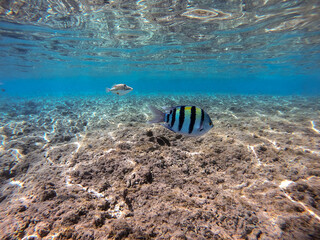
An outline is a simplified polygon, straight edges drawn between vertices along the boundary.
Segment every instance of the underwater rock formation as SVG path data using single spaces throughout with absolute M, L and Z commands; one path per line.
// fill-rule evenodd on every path
M 313 98 L 294 97 L 220 96 L 195 96 L 158 97 L 148 98 L 133 96 L 124 99 L 96 97 L 81 99 L 74 98 L 66 102 L 58 98 L 29 100 L 11 100 L 10 105 L 16 108 L 16 116 L 1 113 L 0 192 L 0 239 L 21 239 L 28 236 L 41 239 L 156 239 L 316 239 L 320 235 L 319 186 L 320 182 L 319 153 L 320 126 L 317 113 L 320 109 Z M 168 104 L 194 104 L 205 108 L 216 126 L 202 137 L 186 137 L 172 132 L 158 125 L 152 125 L 145 123 L 151 115 L 146 103 L 160 107 Z M 21 108 L 35 102 L 39 111 L 27 115 Z

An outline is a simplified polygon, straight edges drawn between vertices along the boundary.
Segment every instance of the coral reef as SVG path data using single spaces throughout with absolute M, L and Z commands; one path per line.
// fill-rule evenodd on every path
M 218 95 L 162 96 L 131 96 L 120 98 L 116 96 L 18 99 L 1 99 L 0 158 L 0 239 L 7 239 L 68 239 L 320 239 L 320 163 L 320 127 L 318 98 L 307 97 L 241 96 Z M 157 107 L 192 104 L 204 108 L 212 118 L 215 127 L 203 137 L 186 137 L 172 132 L 157 124 L 151 125 L 146 123 L 151 114 L 147 108 L 149 104 Z

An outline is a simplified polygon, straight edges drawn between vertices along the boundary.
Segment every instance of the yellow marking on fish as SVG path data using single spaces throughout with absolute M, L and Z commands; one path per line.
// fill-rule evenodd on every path
M 191 114 L 191 107 L 185 107 L 185 116 L 190 116 Z
M 197 107 L 196 108 L 196 116 L 201 116 L 201 109 Z

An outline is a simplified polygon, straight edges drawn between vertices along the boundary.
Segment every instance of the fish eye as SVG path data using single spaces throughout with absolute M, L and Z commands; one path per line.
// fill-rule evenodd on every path
M 210 122 L 209 125 L 212 126 L 212 122 Z

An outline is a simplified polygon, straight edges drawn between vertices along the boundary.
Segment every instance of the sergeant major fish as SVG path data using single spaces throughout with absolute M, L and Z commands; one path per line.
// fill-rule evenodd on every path
M 128 86 L 125 84 L 118 84 L 114 85 L 111 89 L 109 88 L 106 89 L 106 92 L 110 92 L 114 94 L 116 94 L 120 96 L 122 96 L 132 91 L 133 89 L 133 88 Z
M 159 110 L 152 106 L 149 106 L 149 108 L 155 117 L 147 123 L 159 123 L 164 122 L 162 125 L 172 131 L 178 133 L 189 136 L 200 136 L 204 134 L 210 130 L 214 126 L 208 114 L 202 109 L 198 107 L 194 106 L 179 106 L 175 107 L 165 108 L 165 113 Z

